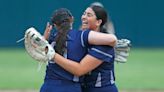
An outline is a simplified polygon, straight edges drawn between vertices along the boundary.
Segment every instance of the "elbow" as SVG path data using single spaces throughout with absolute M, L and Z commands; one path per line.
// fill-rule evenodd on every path
M 75 76 L 79 77 L 83 75 L 82 73 L 76 73 Z
M 117 40 L 116 38 L 114 41 L 113 39 L 113 47 L 116 46 Z
M 82 70 L 77 70 L 77 72 L 73 74 L 76 76 L 79 77 L 85 74 L 86 73 Z
M 117 37 L 113 35 L 113 38 L 111 39 L 110 46 L 114 46 L 113 47 L 116 45 L 117 41 Z

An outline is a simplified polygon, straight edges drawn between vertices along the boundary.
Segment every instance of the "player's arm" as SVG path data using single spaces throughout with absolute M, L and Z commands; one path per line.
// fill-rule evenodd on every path
M 88 40 L 89 44 L 98 45 L 104 45 L 115 46 L 115 45 L 117 41 L 117 37 L 113 34 L 99 33 L 101 32 L 90 31 L 88 38 Z
M 54 57 L 54 59 L 55 63 L 56 63 L 66 70 L 73 74 L 77 76 L 81 76 L 89 72 L 99 66 L 102 62 L 102 61 L 90 55 L 89 54 L 84 57 L 80 62 L 80 63 L 67 59 L 56 53 Z
M 49 22 L 47 22 L 46 28 L 44 32 L 44 35 L 43 35 L 46 40 L 48 40 L 50 33 L 52 29 L 52 24 L 51 26 Z
M 113 49 L 112 47 L 104 46 L 92 46 L 89 50 L 87 55 L 79 62 L 77 62 L 67 59 L 63 57 L 58 54 L 55 54 L 54 59 L 55 62 L 63 68 L 73 74 L 77 76 L 80 76 L 85 74 L 93 70 L 97 67 L 104 62 L 113 62 L 114 57 L 113 54 L 114 54 Z

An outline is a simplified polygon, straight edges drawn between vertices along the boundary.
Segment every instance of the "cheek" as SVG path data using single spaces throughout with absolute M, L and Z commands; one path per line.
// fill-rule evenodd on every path
M 95 21 L 88 21 L 88 23 L 89 29 L 94 30 L 96 28 Z

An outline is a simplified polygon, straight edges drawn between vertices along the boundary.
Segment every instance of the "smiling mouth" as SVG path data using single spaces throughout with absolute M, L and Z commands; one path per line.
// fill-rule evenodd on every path
M 88 24 L 88 22 L 84 22 L 83 20 L 82 24 L 86 24 L 84 25 Z
M 88 29 L 88 22 L 82 22 L 82 28 L 83 30 Z

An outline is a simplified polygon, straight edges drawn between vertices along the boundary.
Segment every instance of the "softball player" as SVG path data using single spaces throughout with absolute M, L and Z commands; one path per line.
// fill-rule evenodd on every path
M 114 92 L 118 92 L 117 88 L 114 81 L 115 81 L 114 70 L 114 48 L 111 46 L 100 46 L 84 45 L 89 49 L 87 54 L 86 55 L 79 63 L 77 62 L 75 62 L 76 60 L 72 59 L 68 60 L 69 58 L 68 59 L 64 58 L 60 55 L 59 54 L 55 54 L 54 59 L 55 63 L 59 65 L 71 73 L 77 76 L 80 76 L 90 72 L 88 75 L 86 75 L 81 84 L 82 84 L 82 90 L 85 92 L 110 92 L 108 91 Z M 85 26 L 92 30 L 102 32 L 106 32 L 106 30 L 102 28 L 103 26 L 107 21 L 107 14 L 103 7 L 96 6 L 91 6 L 87 8 L 82 16 L 82 26 Z M 78 56 L 77 51 L 74 57 Z M 71 50 L 68 54 L 72 53 Z M 88 31 L 83 31 L 86 32 Z
M 82 85 L 82 88 L 83 92 L 118 92 L 117 88 L 115 84 L 114 67 L 114 60 L 115 56 L 114 55 L 114 51 L 113 47 L 105 46 L 94 46 L 89 50 L 88 54 L 100 60 L 101 60 L 102 63 L 96 68 L 89 73 L 90 74 L 85 75 L 84 81 Z
M 55 51 L 60 54 L 56 54 L 60 57 L 59 58 L 68 59 L 77 61 L 78 64 L 82 58 L 87 54 L 88 50 L 88 49 L 91 45 L 89 44 L 102 44 L 104 39 L 101 39 L 97 38 L 97 37 L 105 37 L 112 38 L 110 39 L 111 41 L 111 45 L 114 45 L 114 43 L 116 40 L 116 38 L 114 36 L 110 35 L 110 37 L 105 34 L 98 33 L 96 32 L 91 32 L 90 30 L 82 31 L 71 30 L 73 20 L 72 17 L 71 13 L 66 9 L 60 9 L 56 11 L 55 12 L 52 18 L 52 22 L 58 31 L 50 35 L 49 39 L 49 43 L 53 46 L 55 50 Z M 60 66 L 58 64 L 56 60 L 54 61 L 52 60 L 51 62 L 50 60 L 47 66 L 45 78 L 44 83 L 41 88 L 40 91 L 41 92 L 81 92 L 81 87 L 80 82 L 84 81 L 83 80 L 83 77 L 78 77 L 75 73 L 74 75 L 69 72 L 65 70 Z M 106 46 L 108 44 L 105 42 L 110 42 L 106 40 L 104 40 Z M 62 55 L 65 57 L 65 58 L 62 57 Z M 72 63 L 76 63 L 74 62 L 69 62 Z M 96 37 L 95 38 L 95 35 L 98 36 Z M 77 68 L 73 68 L 74 70 Z M 111 39 L 113 38 L 113 40 L 111 40 Z M 96 42 L 94 41 L 97 40 Z
M 100 65 L 95 69 L 89 73 L 90 74 L 85 75 L 84 84 L 83 83 L 82 88 L 83 92 L 118 92 L 118 90 L 115 84 L 114 64 L 114 60 L 115 56 L 114 49 L 113 47 L 105 46 L 94 46 L 89 50 L 88 54 L 89 54 L 102 61 L 102 64 Z M 108 25 L 113 23 L 105 18 L 106 12 L 103 7 L 103 6 L 98 5 L 94 5 L 94 2 L 91 6 L 92 11 L 89 10 L 91 9 L 86 9 L 85 13 L 86 12 L 90 12 L 91 14 L 95 14 L 97 19 L 107 20 L 107 21 L 105 25 Z M 114 33 L 114 29 L 113 26 L 110 25 L 110 27 L 109 26 L 106 26 L 107 28 L 108 29 L 110 28 L 110 31 L 108 30 L 103 30 L 105 31 L 101 30 L 99 31 L 102 32 L 107 33 L 111 32 Z M 82 15 L 82 20 L 86 20 L 87 18 L 89 21 L 89 17 L 84 15 Z M 112 27 L 112 32 L 111 30 Z

